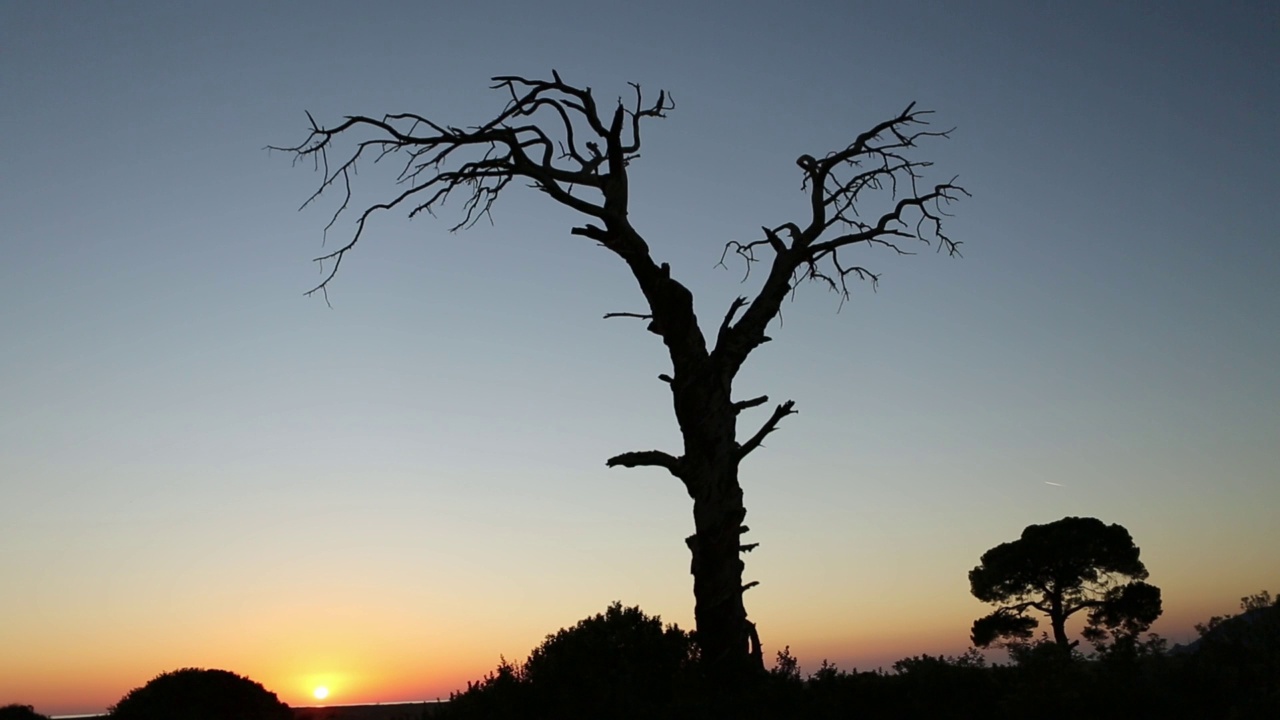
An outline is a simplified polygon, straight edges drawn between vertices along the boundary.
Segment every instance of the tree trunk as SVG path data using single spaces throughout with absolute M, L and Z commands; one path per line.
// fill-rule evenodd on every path
M 740 557 L 740 536 L 745 515 L 741 490 L 737 483 L 735 467 L 708 479 L 694 505 L 695 533 L 686 540 L 692 554 L 691 571 L 694 577 L 695 613 L 698 642 L 711 673 L 734 675 L 748 667 L 751 653 L 749 628 L 743 598 L 743 563 Z
M 743 599 L 744 586 L 741 535 L 746 532 L 743 493 L 738 480 L 739 448 L 736 438 L 736 414 L 729 397 L 730 380 L 718 372 L 702 373 L 690 383 L 675 383 L 676 412 L 685 442 L 683 479 L 694 504 L 695 533 L 685 540 L 692 554 L 691 569 L 694 579 L 696 634 L 704 663 L 713 682 L 735 681 L 763 669 L 763 659 L 754 625 L 748 621 Z
M 1064 651 L 1069 650 L 1072 646 L 1065 630 L 1065 624 L 1067 616 L 1061 597 L 1055 593 L 1050 599 L 1050 619 L 1055 643 Z
M 1065 630 L 1065 618 L 1061 617 L 1053 617 L 1051 620 L 1055 643 L 1063 649 L 1068 649 L 1072 646 Z

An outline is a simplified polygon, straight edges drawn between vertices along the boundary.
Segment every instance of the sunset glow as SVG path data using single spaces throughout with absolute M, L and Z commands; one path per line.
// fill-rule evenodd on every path
M 520 663 L 546 636 L 619 602 L 693 630 L 692 502 L 683 483 L 657 467 L 606 467 L 620 453 L 654 449 L 679 456 L 685 439 L 673 416 L 670 355 L 647 321 L 602 315 L 650 313 L 625 261 L 570 229 L 593 221 L 516 180 L 472 229 L 449 231 L 467 212 L 460 197 L 433 216 L 374 212 L 326 295 L 304 296 L 334 265 L 310 260 L 351 240 L 362 207 L 404 191 L 386 162 L 361 162 L 348 212 L 326 227 L 347 194 L 342 181 L 298 213 L 319 182 L 312 165 L 263 147 L 302 142 L 313 122 L 417 112 L 449 128 L 488 123 L 511 98 L 490 90 L 490 75 L 560 76 L 606 104 L 666 89 L 678 107 L 645 125 L 643 153 L 627 161 L 626 213 L 664 274 L 690 290 L 709 354 L 735 297 L 755 296 L 769 268 L 728 250 L 812 213 L 796 158 L 822 158 L 914 101 L 935 115 L 923 184 L 957 179 L 973 196 L 947 209 L 947 234 L 964 243 L 962 260 L 923 246 L 850 246 L 840 262 L 883 276 L 838 293 L 797 279 L 765 344 L 734 379 L 739 448 L 788 399 L 797 406 L 740 466 L 746 515 L 745 602 L 769 663 L 786 646 L 809 673 L 823 660 L 870 671 L 910 655 L 964 652 L 973 620 L 992 609 L 971 597 L 967 576 L 983 552 L 1038 524 L 1077 514 L 1125 526 L 1163 597 L 1165 615 L 1151 628 L 1174 644 L 1195 639 L 1194 623 L 1237 610 L 1240 597 L 1280 586 L 1280 242 L 1280 85 L 1275 3 L 848 3 L 609 3 L 580 1 L 396 4 L 393 21 L 354 2 L 307 14 L 286 3 L 177 3 L 149 0 L 133 3 L 0 2 L 0 159 L 0 579 L 0 699 L 52 715 L 99 713 L 160 674 L 182 668 L 221 668 L 251 678 L 294 707 L 446 699 L 507 660 Z

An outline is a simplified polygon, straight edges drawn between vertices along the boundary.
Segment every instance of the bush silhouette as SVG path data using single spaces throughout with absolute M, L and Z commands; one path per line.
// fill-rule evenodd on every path
M 525 679 L 538 689 L 538 699 L 556 706 L 572 703 L 604 709 L 611 705 L 610 697 L 669 697 L 674 689 L 673 682 L 688 665 L 694 655 L 691 636 L 673 624 L 664 628 L 659 617 L 646 616 L 638 607 L 625 608 L 616 601 L 605 612 L 578 622 L 573 628 L 563 629 L 550 636 L 532 652 L 524 666 Z
M 691 682 L 695 653 L 692 635 L 673 625 L 664 626 L 659 617 L 646 615 L 637 607 L 624 607 L 616 601 L 603 612 L 546 637 L 523 664 L 512 664 L 503 659 L 497 669 L 450 700 L 450 717 L 464 717 L 647 718 L 671 706 L 683 682 Z
M 15 704 L 0 706 L 0 720 L 49 720 L 48 716 L 35 712 L 33 707 L 28 705 Z
M 293 720 L 290 708 L 259 683 L 225 670 L 185 668 L 157 676 L 143 686 L 130 691 L 109 711 L 109 718 L 124 720 Z

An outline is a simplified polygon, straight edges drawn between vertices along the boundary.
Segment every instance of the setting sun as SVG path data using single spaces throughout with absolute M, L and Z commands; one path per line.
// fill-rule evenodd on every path
M 328 688 L 321 686 L 315 688 L 313 692 L 314 697 L 318 700 L 322 700 L 326 698 L 329 694 Z

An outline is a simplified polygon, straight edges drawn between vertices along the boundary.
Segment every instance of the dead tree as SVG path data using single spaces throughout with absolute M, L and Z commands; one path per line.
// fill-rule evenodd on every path
M 740 538 L 747 530 L 738 467 L 794 409 L 792 400 L 780 403 L 756 430 L 740 440 L 737 418 L 743 411 L 769 403 L 767 396 L 736 400 L 732 395 L 733 381 L 751 352 L 771 339 L 765 333 L 789 293 L 806 279 L 820 282 L 848 299 L 850 279 L 877 282 L 877 274 L 845 258 L 857 246 L 881 246 L 899 254 L 911 254 L 903 242 L 922 242 L 956 256 L 959 244 L 942 232 L 946 205 L 968 194 L 953 181 L 923 188 L 921 172 L 932 163 L 911 158 L 918 141 L 950 132 L 927 130 L 928 113 L 912 106 L 862 133 L 843 149 L 797 159 L 808 207 L 801 221 L 763 227 L 759 240 L 726 243 L 720 260 L 735 256 L 747 264 L 748 278 L 756 262 L 766 269 L 754 297 L 738 297 L 729 305 L 712 337 L 705 335 L 695 315 L 691 291 L 674 277 L 668 264 L 656 261 L 646 240 L 629 219 L 628 167 L 640 153 L 642 124 L 675 108 L 671 96 L 663 91 L 650 103 L 634 83 L 630 95 L 602 111 L 591 89 L 566 84 L 554 70 L 550 81 L 507 76 L 493 78 L 493 88 L 509 96 L 505 108 L 482 126 L 456 127 L 412 113 L 349 117 L 333 127 L 320 126 L 309 114 L 310 134 L 300 145 L 279 149 L 313 161 L 324 178 L 303 208 L 330 190 L 343 196 L 325 231 L 350 209 L 351 183 L 358 162 L 397 158 L 399 193 L 359 211 L 352 236 L 341 247 L 315 259 L 327 273 L 311 292 L 325 294 L 347 253 L 363 238 L 370 216 L 389 209 L 432 213 L 456 193 L 461 199 L 462 217 L 450 230 L 467 228 L 486 215 L 512 180 L 522 179 L 585 218 L 569 232 L 599 244 L 626 263 L 647 303 L 648 312 L 606 314 L 642 318 L 667 347 L 672 368 L 658 377 L 668 385 L 684 445 L 677 454 L 655 449 L 622 453 L 607 460 L 608 467 L 656 466 L 680 479 L 692 499 L 696 532 L 685 540 L 692 554 L 697 642 L 710 674 L 729 679 L 763 668 L 763 655 L 754 624 L 747 619 L 742 593 L 757 583 L 744 583 L 741 554 L 757 547 Z M 865 217 L 858 212 L 861 201 L 879 194 L 882 212 Z

